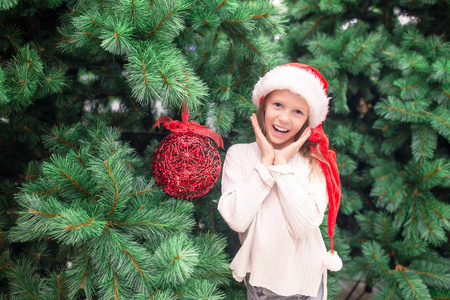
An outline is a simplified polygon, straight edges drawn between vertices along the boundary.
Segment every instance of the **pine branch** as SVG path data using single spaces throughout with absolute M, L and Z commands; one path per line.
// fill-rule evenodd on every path
M 23 260 L 8 268 L 8 277 L 10 278 L 11 282 L 10 286 L 11 290 L 11 294 L 20 297 L 24 299 L 29 299 L 38 300 L 42 299 L 39 293 L 39 287 L 40 285 L 39 278 L 35 272 L 34 268 L 30 267 L 30 262 Z
M 449 110 L 448 110 L 443 107 L 437 107 L 430 115 L 430 123 L 433 128 L 441 135 L 450 141 L 450 115 Z
M 132 263 L 136 268 L 140 276 L 145 280 L 145 277 L 143 271 L 140 266 L 139 264 L 133 256 L 134 255 L 131 255 L 129 251 L 126 250 L 124 245 L 119 242 L 111 233 L 109 229 L 107 228 L 106 227 L 106 232 L 111 235 L 112 239 L 119 244 L 119 245 L 122 250 L 130 260 Z M 115 278 L 117 276 L 116 274 Z
M 404 297 L 409 297 L 412 299 L 431 299 L 431 298 L 425 286 L 418 277 L 410 273 L 409 270 L 400 265 L 397 265 L 395 270 L 396 274 L 400 273 L 402 275 L 396 276 L 397 281 L 399 281 L 399 287 Z
M 423 111 L 420 107 L 416 107 L 415 103 L 409 102 L 404 102 L 402 103 L 399 99 L 395 99 L 389 96 L 388 99 L 383 100 L 376 105 L 375 109 L 378 114 L 382 115 L 386 118 L 393 120 L 397 120 L 407 122 L 419 122 L 423 120 L 427 117 L 428 113 Z
M 10 9 L 18 4 L 20 2 L 17 0 L 5 0 L 0 3 L 1 4 L 0 8 L 1 10 L 5 10 Z
M 417 162 L 418 161 L 423 161 L 431 159 L 434 157 L 434 153 L 437 147 L 437 135 L 435 131 L 425 125 L 420 126 L 414 125 L 411 127 L 412 133 L 412 142 L 411 146 L 412 152 Z
M 173 237 L 160 245 L 156 250 L 154 254 L 154 261 L 155 267 L 160 271 L 160 277 L 158 281 L 159 286 L 171 282 L 177 284 L 185 284 L 188 277 L 189 278 L 198 262 L 198 250 L 190 245 L 191 242 L 184 237 Z

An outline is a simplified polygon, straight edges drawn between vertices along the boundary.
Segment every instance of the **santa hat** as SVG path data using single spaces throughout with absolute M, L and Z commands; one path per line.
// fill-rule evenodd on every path
M 254 87 L 252 97 L 252 101 L 256 108 L 260 106 L 264 97 L 274 90 L 288 90 L 301 96 L 307 103 L 309 107 L 309 122 L 308 126 L 312 129 L 309 140 L 318 143 L 320 151 L 327 161 L 330 167 L 325 163 L 317 159 L 317 161 L 322 170 L 326 180 L 329 206 L 328 213 L 328 233 L 331 239 L 330 245 L 331 249 L 324 259 L 324 264 L 330 271 L 339 271 L 342 267 L 342 261 L 334 250 L 333 241 L 334 229 L 338 210 L 340 202 L 340 182 L 335 152 L 328 149 L 328 139 L 323 130 L 321 124 L 325 119 L 328 112 L 330 99 L 327 95 L 327 82 L 320 72 L 314 68 L 308 65 L 300 63 L 288 63 L 274 68 L 261 77 Z M 311 151 L 316 155 L 316 148 L 311 145 Z
M 274 90 L 281 90 L 286 89 L 303 97 L 309 106 L 309 127 L 314 128 L 324 121 L 328 112 L 329 99 L 326 92 L 327 88 L 327 83 L 325 79 L 319 71 L 309 65 L 298 63 L 289 63 L 274 68 L 261 77 L 254 87 L 252 101 L 256 108 L 258 109 L 264 97 Z

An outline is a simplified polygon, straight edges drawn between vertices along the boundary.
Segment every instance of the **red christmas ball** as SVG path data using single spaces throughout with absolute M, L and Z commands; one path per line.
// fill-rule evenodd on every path
M 209 192 L 216 182 L 220 174 L 221 166 L 221 161 L 219 153 L 212 141 L 207 137 L 191 131 L 187 132 L 174 132 L 170 134 L 159 143 L 152 157 L 151 166 L 152 173 L 157 183 L 168 195 L 186 200 L 190 200 L 204 195 Z

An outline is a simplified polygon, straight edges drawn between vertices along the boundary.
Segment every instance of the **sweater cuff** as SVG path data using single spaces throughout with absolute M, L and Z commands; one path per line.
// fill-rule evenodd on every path
M 268 170 L 262 163 L 258 163 L 255 168 L 256 170 L 259 174 L 262 180 L 270 187 L 271 187 L 274 185 L 275 181 L 274 179 Z
M 283 174 L 287 174 L 294 173 L 294 171 L 291 165 L 289 164 L 285 164 L 283 165 L 272 165 L 267 169 L 271 172 L 279 173 Z

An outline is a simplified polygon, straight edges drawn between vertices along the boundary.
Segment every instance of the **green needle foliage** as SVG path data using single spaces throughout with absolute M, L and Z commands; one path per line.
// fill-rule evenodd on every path
M 220 184 L 216 185 L 210 194 L 190 203 L 182 203 L 158 191 L 148 170 L 153 151 L 168 131 L 152 128 L 158 117 L 165 114 L 180 121 L 180 108 L 186 102 L 192 119 L 215 130 L 224 137 L 226 148 L 237 139 L 253 139 L 241 127 L 254 110 L 249 100 L 254 82 L 268 69 L 278 64 L 281 56 L 274 36 L 285 32 L 285 15 L 267 0 L 171 0 L 167 1 L 137 0 L 79 0 L 22 1 L 0 0 L 0 231 L 0 294 L 6 298 L 171 299 L 217 299 L 234 296 L 245 297 L 239 285 L 224 287 L 224 282 L 230 282 L 225 251 L 234 253 L 236 236 L 231 234 L 232 248 L 213 233 L 229 232 L 216 210 Z M 142 194 L 135 192 L 150 190 Z
M 336 247 L 344 260 L 344 269 L 335 275 L 339 279 L 360 280 L 366 284 L 366 290 L 374 288 L 374 299 L 448 299 L 450 287 L 450 266 L 448 244 L 450 225 L 449 178 L 450 174 L 449 137 L 450 133 L 449 104 L 449 27 L 444 25 L 448 20 L 449 1 L 305 1 L 284 1 L 290 14 L 289 31 L 281 39 L 285 53 L 293 60 L 310 64 L 320 70 L 329 83 L 328 93 L 331 97 L 330 114 L 324 127 L 337 154 L 343 193 L 341 208 L 337 221 L 341 230 L 335 241 L 345 239 L 350 252 L 341 251 Z M 363 295 L 342 295 L 348 298 Z
M 78 125 L 53 130 L 46 142 L 52 156 L 40 166 L 40 172 L 25 182 L 16 197 L 21 209 L 15 226 L 8 231 L 9 242 L 33 242 L 35 246 L 28 250 L 46 257 L 50 254 L 46 247 L 54 244 L 59 246 L 59 251 L 56 255 L 65 259 L 54 259 L 59 271 L 55 273 L 43 263 L 23 260 L 6 268 L 10 293 L 24 299 L 51 299 L 56 292 L 63 298 L 73 299 L 80 297 L 90 299 L 133 299 L 137 293 L 144 299 L 149 299 L 157 292 L 183 299 L 196 299 L 208 295 L 215 299 L 223 299 L 224 295 L 217 288 L 228 281 L 229 269 L 224 251 L 225 240 L 214 234 L 193 235 L 192 231 L 194 224 L 192 203 L 169 198 L 149 179 L 147 162 L 136 154 L 128 144 L 119 142 L 120 135 L 119 131 L 100 122 L 91 130 Z

